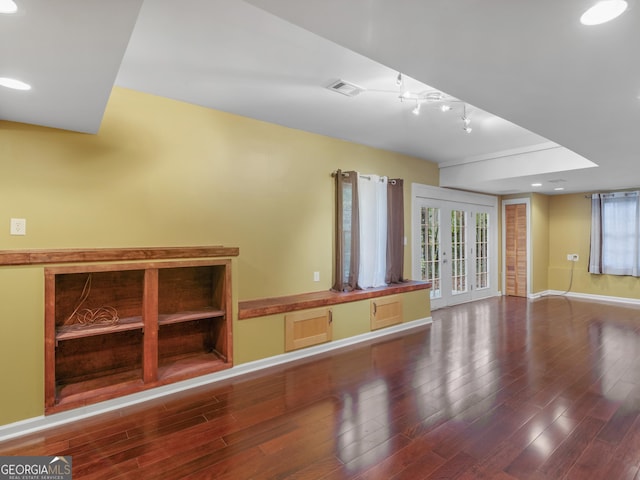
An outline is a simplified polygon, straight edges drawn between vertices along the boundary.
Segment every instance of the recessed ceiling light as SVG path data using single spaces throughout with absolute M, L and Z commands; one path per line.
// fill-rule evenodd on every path
M 0 0 L 0 13 L 7 14 L 11 14 L 17 12 L 18 8 L 16 4 L 13 0 Z
M 598 2 L 588 9 L 580 18 L 580 22 L 585 25 L 597 25 L 611 21 L 623 13 L 627 9 L 628 5 L 625 0 L 603 0 Z
M 532 183 L 531 186 L 534 187 L 541 187 L 542 185 L 542 183 Z
M 553 189 L 556 191 L 563 191 L 564 189 L 564 187 L 557 187 Z
M 19 90 L 31 90 L 31 85 L 16 79 L 4 77 L 0 77 L 0 85 L 9 88 Z

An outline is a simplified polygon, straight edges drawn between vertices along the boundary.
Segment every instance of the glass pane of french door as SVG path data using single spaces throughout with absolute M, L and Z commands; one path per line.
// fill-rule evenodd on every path
M 476 258 L 475 265 L 475 290 L 490 288 L 489 277 L 489 214 L 485 212 L 475 214 L 475 254 Z
M 451 277 L 452 279 L 451 292 L 454 295 L 468 292 L 467 271 L 467 243 L 466 212 L 461 210 L 451 210 Z
M 432 282 L 432 287 L 430 293 L 431 299 L 441 298 L 442 293 L 441 287 L 440 264 L 440 253 L 441 249 L 440 234 L 440 209 L 433 207 L 421 207 L 420 227 L 421 249 L 420 267 L 422 280 Z

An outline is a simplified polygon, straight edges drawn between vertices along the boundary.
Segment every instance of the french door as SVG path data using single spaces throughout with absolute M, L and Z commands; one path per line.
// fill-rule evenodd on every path
M 495 268 L 494 254 L 495 234 L 493 208 L 481 205 L 476 205 L 433 199 L 419 198 L 414 204 L 414 226 L 418 226 L 418 238 L 413 237 L 419 246 L 419 257 L 417 266 L 414 258 L 414 277 L 432 283 L 431 296 L 431 308 L 435 309 L 481 298 L 494 294 L 496 287 L 493 283 L 496 276 L 492 270 Z

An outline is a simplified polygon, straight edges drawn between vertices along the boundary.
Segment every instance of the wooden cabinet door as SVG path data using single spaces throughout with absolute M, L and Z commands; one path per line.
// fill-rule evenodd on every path
M 332 340 L 332 313 L 329 308 L 290 313 L 285 315 L 285 351 L 290 351 L 326 342 Z
M 402 323 L 402 301 L 401 296 L 397 295 L 378 298 L 370 301 L 370 310 L 371 330 L 382 328 L 397 324 Z

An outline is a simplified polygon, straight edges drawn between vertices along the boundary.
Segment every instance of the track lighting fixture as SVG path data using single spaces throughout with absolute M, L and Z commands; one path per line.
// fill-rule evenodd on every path
M 470 126 L 471 121 L 467 116 L 466 108 L 466 104 L 464 102 L 463 104 L 463 114 L 461 118 L 463 123 L 463 130 L 467 133 L 471 133 L 472 129 Z
M 340 93 L 347 96 L 354 96 L 363 92 L 373 92 L 385 94 L 394 94 L 402 103 L 406 102 L 410 103 L 412 107 L 411 111 L 413 115 L 420 116 L 423 105 L 427 108 L 431 106 L 438 109 L 442 112 L 447 112 L 456 109 L 456 111 L 462 110 L 461 117 L 463 130 L 469 134 L 472 130 L 470 124 L 471 122 L 467 115 L 465 102 L 434 89 L 430 89 L 425 91 L 411 91 L 404 75 L 400 71 L 393 77 L 397 88 L 393 89 L 372 89 L 361 87 L 341 79 L 330 84 L 326 88 L 332 91 Z
M 454 98 L 450 97 L 439 91 L 413 92 L 402 88 L 402 76 L 399 72 L 395 82 L 400 87 L 399 98 L 401 102 L 409 100 L 415 101 L 415 107 L 410 111 L 416 116 L 420 115 L 422 103 L 431 104 L 436 104 L 438 109 L 442 112 L 447 112 L 453 109 L 457 104 L 462 106 L 462 112 L 461 119 L 463 123 L 462 128 L 467 133 L 471 133 L 472 129 L 470 125 L 471 121 L 467 116 L 466 107 L 466 103 Z

